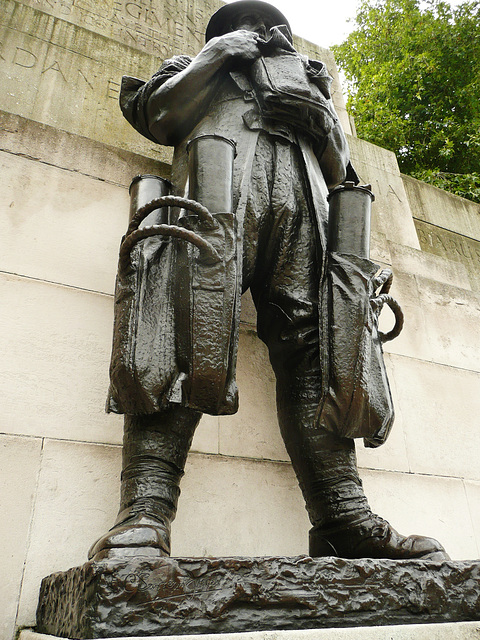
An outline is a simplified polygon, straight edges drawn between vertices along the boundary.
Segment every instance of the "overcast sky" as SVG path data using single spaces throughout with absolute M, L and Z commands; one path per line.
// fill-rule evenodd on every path
M 322 47 L 328 48 L 334 44 L 340 44 L 354 27 L 354 19 L 360 0 L 267 0 L 281 11 L 288 19 L 294 33 Z M 461 0 L 451 0 L 450 4 L 455 5 L 460 4 Z

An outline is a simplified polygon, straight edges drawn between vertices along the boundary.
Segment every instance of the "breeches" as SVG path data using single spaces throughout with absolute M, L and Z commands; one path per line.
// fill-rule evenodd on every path
M 243 245 L 243 289 L 250 288 L 257 311 L 258 336 L 268 345 L 272 365 L 277 377 L 282 377 L 285 368 L 314 373 L 320 380 L 319 337 L 319 291 L 321 252 L 311 199 L 300 149 L 295 145 L 278 140 L 261 133 L 257 143 L 245 213 Z
M 349 499 L 359 483 L 353 440 L 336 436 L 317 424 L 316 414 L 322 391 L 321 348 L 319 341 L 319 295 L 322 255 L 310 192 L 299 147 L 260 135 L 254 161 L 244 227 L 244 290 L 250 287 L 256 307 L 258 335 L 268 347 L 271 363 L 276 376 L 277 410 L 280 429 L 304 496 L 311 521 L 316 524 L 338 508 L 338 503 Z

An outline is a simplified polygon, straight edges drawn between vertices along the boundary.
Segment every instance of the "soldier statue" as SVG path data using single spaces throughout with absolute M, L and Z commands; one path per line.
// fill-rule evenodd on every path
M 157 219 L 152 227 L 165 235 L 144 235 L 118 272 L 114 348 L 107 410 L 125 414 L 121 507 L 114 527 L 91 547 L 89 558 L 170 555 L 170 526 L 176 512 L 180 482 L 193 436 L 203 412 L 229 415 L 237 410 L 237 390 L 234 385 L 240 294 L 250 289 L 257 312 L 258 336 L 267 346 L 276 378 L 278 424 L 301 489 L 312 526 L 309 539 L 310 556 L 441 560 L 449 557 L 435 539 L 401 535 L 371 511 L 357 470 L 354 437 L 364 437 L 373 446 L 385 438 L 394 413 L 389 414 L 388 403 L 368 396 L 388 387 L 383 365 L 365 365 L 363 371 L 372 370 L 373 384 L 356 374 L 358 362 L 365 362 L 364 354 L 381 353 L 363 342 L 361 358 L 351 345 L 356 341 L 348 332 L 339 356 L 332 355 L 332 336 L 349 314 L 340 312 L 332 299 L 331 264 L 328 254 L 328 193 L 359 183 L 349 159 L 349 149 L 330 96 L 331 78 L 322 62 L 310 60 L 295 50 L 288 20 L 275 7 L 259 0 L 241 0 L 223 6 L 211 17 L 206 30 L 206 44 L 194 58 L 181 54 L 165 61 L 147 83 L 130 77 L 123 78 L 120 102 L 124 116 L 140 134 L 160 145 L 174 146 L 168 224 Z M 215 201 L 201 202 L 191 184 L 202 180 L 203 170 L 224 171 L 223 155 L 231 148 L 234 158 L 230 177 L 227 175 L 230 202 L 213 212 L 219 216 L 199 221 L 200 209 L 192 215 L 182 207 L 182 198 L 197 200 L 209 210 Z M 353 388 L 363 384 L 369 393 L 355 392 L 354 402 L 345 399 L 344 382 L 335 391 L 331 376 L 331 366 L 355 353 L 350 376 Z M 216 148 L 208 162 L 192 162 L 192 144 L 200 139 Z M 219 250 L 201 258 L 194 257 L 212 236 L 211 248 L 223 227 Z M 224 188 L 212 179 L 202 187 L 203 193 Z M 372 413 L 378 406 L 387 406 L 386 414 L 371 420 Z M 362 270 L 369 269 L 367 256 L 356 259 Z M 374 289 L 376 268 L 367 277 Z M 196 236 L 198 247 L 184 240 Z M 208 321 L 217 311 L 223 319 Z M 370 324 L 359 319 L 362 331 Z M 375 327 L 369 329 L 375 343 Z

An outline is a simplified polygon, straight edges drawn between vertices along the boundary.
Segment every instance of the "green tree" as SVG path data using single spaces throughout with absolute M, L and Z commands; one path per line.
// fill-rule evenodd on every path
M 363 0 L 355 19 L 356 27 L 343 44 L 333 47 L 338 64 L 345 74 L 349 96 L 347 106 L 354 118 L 359 137 L 396 152 L 403 172 L 480 203 L 480 4 L 478 0 L 464 3 L 455 8 L 440 0 Z

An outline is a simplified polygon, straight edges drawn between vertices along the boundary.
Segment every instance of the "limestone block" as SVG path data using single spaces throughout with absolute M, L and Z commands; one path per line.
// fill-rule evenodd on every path
M 416 275 L 416 280 L 418 285 L 419 301 L 425 320 L 426 333 L 431 351 L 431 359 L 440 363 L 480 372 L 480 342 L 478 338 L 478 329 L 480 317 L 480 298 L 476 293 L 456 287 L 451 287 L 439 282 Z
M 477 482 L 469 480 L 464 480 L 464 484 L 474 531 L 476 536 L 477 544 L 477 553 L 476 557 L 480 557 L 480 482 Z
M 480 205 L 410 177 L 403 175 L 402 177 L 414 217 L 431 224 L 476 240 L 480 242 Z
M 419 249 L 419 244 L 408 200 L 398 167 L 395 155 L 391 152 L 354 137 L 347 136 L 351 151 L 352 162 L 363 184 L 370 183 L 376 199 L 372 206 L 372 232 L 384 234 L 390 240 L 399 244 Z
M 154 174 L 168 179 L 170 175 L 170 165 L 119 148 L 111 144 L 100 143 L 83 136 L 77 135 L 9 113 L 0 111 L 0 129 L 2 133 L 1 150 L 17 155 L 105 181 L 123 186 L 128 188 L 134 176 L 138 174 Z
M 436 280 L 422 276 L 420 269 L 417 275 L 410 274 L 394 268 L 394 280 L 391 292 L 401 305 L 405 318 L 404 328 L 400 336 L 385 345 L 385 350 L 389 353 L 408 356 L 457 367 L 478 371 L 480 360 L 480 344 L 478 340 L 478 323 L 480 319 L 480 299 L 477 293 L 464 288 L 447 284 L 440 279 Z M 380 316 L 380 327 L 384 332 L 393 326 L 393 315 L 386 309 Z M 436 268 L 441 269 L 442 265 L 427 265 L 431 276 Z M 442 280 L 448 280 L 448 271 Z M 455 270 L 449 274 L 454 278 Z
M 365 448 L 361 440 L 356 440 L 357 459 L 359 467 L 372 469 L 408 472 L 410 469 L 408 460 L 403 426 L 402 413 L 398 409 L 398 399 L 393 368 L 389 354 L 385 354 L 385 360 L 395 411 L 395 421 L 391 432 L 386 442 L 378 448 Z
M 240 337 L 237 372 L 237 381 L 239 386 L 240 400 L 239 410 L 235 415 L 220 417 L 220 432 L 219 453 L 224 455 L 279 460 L 289 460 L 279 430 L 276 412 L 276 403 L 275 380 L 269 361 L 267 348 L 252 331 L 242 331 Z
M 392 266 L 394 273 L 400 271 L 430 279 L 440 283 L 464 289 L 471 290 L 468 272 L 466 266 L 459 261 L 455 255 L 438 256 L 424 251 L 411 248 L 394 243 L 390 243 L 390 254 L 392 258 Z
M 270 462 L 191 454 L 188 459 L 185 476 L 182 481 L 178 512 L 172 528 L 172 556 L 202 556 L 243 555 L 251 556 L 274 555 L 294 555 L 308 552 L 308 530 L 310 526 L 303 504 L 303 500 L 291 466 L 285 463 Z
M 394 279 L 391 294 L 399 303 L 403 311 L 405 320 L 403 329 L 400 335 L 392 341 L 384 344 L 384 350 L 388 353 L 404 355 L 420 359 L 431 360 L 432 352 L 428 338 L 428 333 L 423 309 L 420 303 L 420 297 L 417 280 L 413 274 L 409 274 L 393 268 Z M 387 331 L 391 329 L 394 323 L 393 313 L 387 307 L 381 313 L 379 326 L 382 331 Z
M 17 625 L 34 625 L 40 581 L 43 577 L 53 571 L 63 570 L 86 561 L 89 546 L 112 525 L 118 510 L 121 451 L 119 447 L 103 446 L 73 442 L 52 441 L 47 439 L 45 443 L 39 477 L 34 517 L 32 521 L 30 543 L 26 559 L 25 571 L 19 605 Z
M 480 291 L 480 241 L 423 221 L 415 220 L 415 224 L 417 231 L 422 251 L 455 261 L 463 266 L 466 271 L 472 289 L 478 292 Z
M 385 518 L 401 533 L 405 535 L 414 534 L 423 535 L 435 538 L 442 543 L 453 560 L 462 560 L 477 559 L 478 550 L 463 481 L 459 479 L 436 476 L 361 470 L 361 474 L 366 494 L 373 511 Z M 425 458 L 430 455 L 430 451 L 424 451 Z
M 401 418 L 406 440 L 406 448 L 411 471 L 415 473 L 433 474 L 474 479 L 479 479 L 478 451 L 480 447 L 480 432 L 476 427 L 480 413 L 480 373 L 392 355 L 391 358 L 397 398 L 396 409 Z
M 87 29 L 110 40 L 127 45 L 139 51 L 147 53 L 162 59 L 182 51 L 189 54 L 195 54 L 203 45 L 205 27 L 210 16 L 222 3 L 218 0 L 195 0 L 188 2 L 176 0 L 154 1 L 147 3 L 104 0 L 100 3 L 96 2 L 80 3 L 73 0 L 64 0 L 61 4 L 43 0 L 22 0 L 19 4 L 41 10 L 50 16 L 66 22 L 78 28 Z
M 0 154 L 0 164 L 4 180 L 0 201 L 0 207 L 3 212 L 0 230 L 0 269 L 9 272 L 106 293 L 113 293 L 119 244 L 127 225 L 129 204 L 126 189 L 54 167 L 8 154 Z
M 178 53 L 194 55 L 203 47 L 205 27 L 211 14 L 222 5 L 221 0 L 180 0 L 156 1 L 147 6 L 142 3 L 105 0 L 100 3 L 79 4 L 73 0 L 66 0 L 61 3 L 47 0 L 3 0 L 0 34 L 3 45 L 1 63 L 4 73 L 4 89 L 0 101 L 0 109 L 49 125 L 166 162 L 171 158 L 171 151 L 142 137 L 122 117 L 118 104 L 121 76 L 128 75 L 148 80 L 158 68 L 160 62 Z M 350 131 L 333 57 L 330 52 L 322 51 L 327 54 L 329 70 L 336 76 L 333 96 L 346 130 Z M 314 58 L 321 57 L 321 49 L 299 38 L 299 49 Z
M 16 613 L 23 575 L 24 566 L 28 543 L 28 539 L 41 456 L 41 440 L 34 438 L 14 437 L 6 435 L 0 435 L 0 512 L 2 516 L 0 520 L 0 535 L 2 551 L 0 558 L 0 574 L 2 578 L 2 587 L 0 591 L 0 637 L 6 640 L 13 638 Z
M 329 629 L 323 629 L 288 631 L 283 630 L 277 631 L 250 632 L 229 634 L 225 637 L 220 634 L 168 636 L 168 640 L 227 640 L 279 640 L 446 640 L 477 640 L 480 636 L 480 626 L 478 622 L 460 622 L 455 623 L 420 624 L 410 625 L 389 625 L 381 627 L 375 626 Z M 19 640 L 56 640 L 53 636 L 49 636 L 26 629 L 21 631 Z M 150 640 L 165 640 L 165 636 L 150 637 Z M 124 637 L 116 640 L 129 640 Z
M 370 242 L 370 256 L 371 260 L 385 266 L 391 265 L 392 261 L 390 253 L 390 246 L 385 234 L 380 232 L 378 230 L 371 233 Z
M 249 290 L 241 296 L 241 323 L 245 325 L 249 325 L 249 329 L 256 328 L 257 318 L 256 312 L 253 300 L 251 294 L 250 290 Z
M 204 414 L 195 432 L 192 444 L 192 451 L 203 453 L 219 454 L 219 440 L 220 418 L 216 416 L 212 416 Z
M 0 423 L 1 432 L 100 442 L 120 443 L 122 436 L 122 417 L 103 413 L 108 385 L 108 370 L 110 355 L 113 308 L 111 297 L 4 274 L 0 276 L 0 296 L 4 310 L 0 340 L 3 357 L 0 375 L 0 388 L 4 403 Z
M 400 175 L 397 159 L 394 153 L 378 146 L 355 137 L 348 136 L 348 140 L 350 147 L 352 159 L 356 164 L 361 163 L 364 165 L 368 165 L 380 171 L 393 175 Z M 366 176 L 361 175 L 362 182 Z
M 3 44 L 2 65 L 4 84 L 0 106 L 3 110 L 70 132 L 110 144 L 163 161 L 168 161 L 170 153 L 139 135 L 124 119 L 118 106 L 118 100 L 121 78 L 125 74 L 136 75 L 147 79 L 158 69 L 158 60 L 153 56 L 114 40 L 110 40 L 90 29 L 79 26 L 39 10 L 37 2 L 33 8 L 13 0 L 5 0 L 2 15 L 1 37 Z M 53 3 L 42 2 L 44 8 Z

